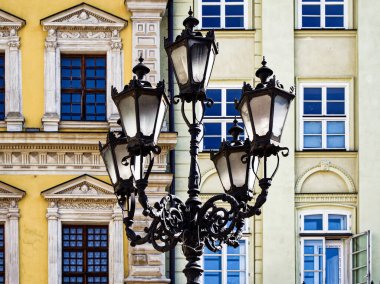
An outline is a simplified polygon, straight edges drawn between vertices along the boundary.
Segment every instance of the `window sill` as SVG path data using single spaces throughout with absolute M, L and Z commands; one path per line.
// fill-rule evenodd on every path
M 256 32 L 256 29 L 200 29 L 201 30 L 196 30 L 204 33 L 205 33 L 211 30 L 214 30 L 216 36 L 233 37 L 247 37 L 254 36 Z
M 357 35 L 357 30 L 355 29 L 295 29 L 294 31 L 295 37 L 308 37 L 312 36 L 319 37 L 352 37 Z
M 353 236 L 353 234 L 348 232 L 336 233 L 326 233 L 320 232 L 322 233 L 299 233 L 300 237 L 349 237 Z
M 99 122 L 93 121 L 95 122 L 83 121 L 61 121 L 59 124 L 59 129 L 63 129 L 61 130 L 68 129 L 76 129 L 101 130 L 108 130 L 109 128 L 109 123 L 105 121 Z

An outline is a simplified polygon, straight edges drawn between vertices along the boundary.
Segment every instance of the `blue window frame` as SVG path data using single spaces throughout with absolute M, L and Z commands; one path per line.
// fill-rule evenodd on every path
M 298 11 L 299 15 L 299 28 L 323 28 L 330 29 L 339 28 L 337 29 L 347 28 L 347 19 L 346 10 L 347 0 L 299 0 L 299 7 Z
M 64 225 L 62 231 L 62 235 L 63 249 L 62 253 L 63 257 L 62 263 L 63 279 L 63 283 L 91 283 L 104 284 L 108 283 L 108 226 L 92 226 Z
M 247 240 L 239 240 L 239 247 L 235 248 L 229 246 L 223 245 L 222 251 L 213 252 L 206 248 L 204 253 L 203 260 L 203 266 L 204 270 L 203 283 L 223 284 L 225 283 L 234 284 L 247 283 L 247 271 L 246 267 L 247 259 Z
M 348 87 L 345 85 L 324 85 L 318 86 L 305 84 L 301 86 L 302 95 L 301 106 L 302 112 L 301 131 L 302 135 L 301 139 L 302 149 L 347 149 L 348 139 L 348 128 L 347 91 Z
M 203 150 L 218 150 L 223 139 L 228 140 L 232 138 L 228 133 L 228 130 L 232 127 L 234 118 L 237 118 L 241 127 L 245 127 L 241 121 L 239 112 L 234 108 L 234 100 L 240 98 L 241 94 L 241 89 L 235 88 L 224 88 L 212 89 L 212 88 L 207 90 L 207 96 L 214 101 L 214 105 L 210 108 L 205 108 L 204 127 Z
M 246 0 L 199 0 L 201 19 L 201 25 L 203 29 L 242 29 L 246 28 L 247 23 L 246 8 Z
M 0 120 L 4 120 L 5 118 L 5 58 L 4 54 L 0 54 Z
M 61 119 L 67 121 L 106 121 L 106 60 L 105 56 L 93 55 L 63 55 L 61 61 Z
M 5 239 L 4 224 L 0 225 L 0 284 L 4 284 L 5 282 Z

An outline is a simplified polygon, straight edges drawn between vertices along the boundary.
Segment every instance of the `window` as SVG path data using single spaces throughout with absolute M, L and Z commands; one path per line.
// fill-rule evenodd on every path
M 371 267 L 370 262 L 370 231 L 369 231 L 353 236 L 351 244 L 351 250 L 352 262 L 351 267 L 352 279 L 351 283 L 365 284 L 370 283 L 371 279 L 370 278 L 371 273 L 370 268 Z
M 0 284 L 4 284 L 5 282 L 5 246 L 4 229 L 4 225 L 0 225 Z
M 89 284 L 91 283 L 108 284 L 108 226 L 92 226 L 64 225 L 62 229 L 63 251 L 63 283 L 82 283 Z
M 324 28 L 328 29 L 341 28 L 347 28 L 347 11 L 346 13 L 347 5 L 347 0 L 299 0 L 298 18 L 298 22 L 299 28 Z
M 106 121 L 106 61 L 105 56 L 85 55 L 79 56 L 62 56 L 61 65 L 61 120 L 72 120 L 76 121 L 80 120 L 89 121 Z
M 300 107 L 302 115 L 301 124 L 301 149 L 348 149 L 348 86 L 345 84 L 329 84 L 325 85 L 313 84 L 303 84 L 301 87 L 301 105 Z
M 232 138 L 232 136 L 228 134 L 228 130 L 233 126 L 233 121 L 235 117 L 239 118 L 240 116 L 239 112 L 235 109 L 234 100 L 240 98 L 241 94 L 241 89 L 234 88 L 222 89 L 207 89 L 207 96 L 214 101 L 214 105 L 210 108 L 206 107 L 205 111 L 204 124 L 204 129 L 203 150 L 215 150 L 219 149 L 221 141 L 224 139 L 228 140 Z M 243 123 L 238 119 L 241 127 L 244 127 Z
M 5 118 L 5 58 L 4 54 L 0 54 L 0 120 L 4 120 Z
M 201 25 L 203 29 L 242 29 L 247 28 L 247 17 L 244 15 L 247 15 L 247 0 L 200 0 L 200 5 L 201 15 L 200 17 L 201 21 Z
M 351 231 L 350 224 L 350 217 L 347 213 L 335 212 L 315 212 L 301 215 L 301 246 L 302 280 L 307 284 L 343 284 L 345 272 L 344 265 L 344 237 L 348 237 Z
M 225 283 L 234 284 L 247 283 L 247 271 L 246 267 L 247 261 L 247 240 L 239 240 L 239 247 L 235 248 L 225 245 L 224 244 L 222 250 L 215 253 L 206 248 L 204 253 L 203 260 L 203 266 L 204 270 L 203 283 L 207 283 L 220 284 Z

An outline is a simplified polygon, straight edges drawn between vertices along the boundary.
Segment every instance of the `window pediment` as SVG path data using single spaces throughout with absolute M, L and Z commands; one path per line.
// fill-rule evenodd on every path
M 100 199 L 103 200 L 107 199 L 114 201 L 115 199 L 113 189 L 111 185 L 88 175 L 83 175 L 78 177 L 56 186 L 46 190 L 41 193 L 46 199 L 51 200 L 74 200 L 82 199 L 89 200 L 96 200 Z
M 21 27 L 25 25 L 26 21 L 16 16 L 4 11 L 0 9 L 0 37 L 14 36 L 16 35 L 14 31 L 12 32 L 15 34 L 9 34 L 4 32 L 4 30 L 9 30 L 9 33 L 12 29 L 17 30 L 21 28 Z
M 25 196 L 26 192 L 22 190 L 12 186 L 6 183 L 0 181 L 0 199 L 4 199 L 15 200 L 19 201 L 21 199 Z
M 86 30 L 120 30 L 124 28 L 127 24 L 127 20 L 121 18 L 90 5 L 85 3 L 75 6 L 47 17 L 41 20 L 41 24 L 44 28 L 44 30 L 57 29 L 65 30 L 69 29 Z

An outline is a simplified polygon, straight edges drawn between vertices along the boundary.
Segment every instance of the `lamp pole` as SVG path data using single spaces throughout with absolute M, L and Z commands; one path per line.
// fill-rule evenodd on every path
M 211 156 L 225 192 L 212 197 L 203 204 L 200 199 L 200 174 L 198 162 L 199 145 L 202 139 L 203 119 L 206 107 L 212 107 L 213 101 L 206 96 L 207 86 L 218 50 L 213 31 L 208 32 L 205 37 L 199 32 L 194 31 L 194 27 L 199 23 L 189 10 L 189 16 L 184 21 L 185 28 L 173 43 L 165 41 L 165 48 L 171 61 L 180 91 L 171 103 L 180 104 L 182 114 L 190 135 L 190 167 L 188 181 L 188 197 L 184 204 L 177 196 L 169 194 L 159 202 L 151 205 L 145 192 L 154 161 L 154 155 L 159 154 L 161 149 L 157 144 L 158 138 L 169 102 L 164 92 L 164 82 L 158 82 L 156 89 L 143 79 L 149 72 L 141 57 L 133 70 L 136 75 L 120 93 L 112 87 L 112 97 L 119 111 L 122 131 L 109 132 L 105 146 L 100 143 L 100 151 L 115 190 L 117 200 L 125 215 L 123 221 L 126 226 L 126 233 L 132 247 L 149 242 L 160 252 L 170 251 L 180 242 L 187 263 L 183 271 L 189 284 L 199 284 L 203 271 L 199 262 L 205 246 L 215 252 L 221 249 L 223 244 L 238 247 L 246 218 L 261 214 L 261 208 L 266 201 L 270 185 L 279 165 L 279 153 L 286 157 L 289 149 L 278 146 L 290 104 L 294 97 L 293 90 L 287 93 L 273 75 L 271 79 L 273 72 L 266 64 L 265 58 L 256 73 L 261 82 L 254 88 L 244 82 L 241 99 L 235 102 L 236 107 L 240 112 L 248 138 L 243 141 L 238 138 L 244 131 L 235 118 L 234 125 L 230 130 L 232 141 L 223 141 L 219 151 Z M 143 236 L 135 233 L 133 227 L 136 199 L 143 209 L 143 215 L 152 219 L 150 226 L 145 228 Z M 277 167 L 270 176 L 267 170 L 267 159 L 273 156 L 277 157 Z M 254 179 L 258 179 L 261 191 L 253 201 Z M 263 161 L 263 178 L 256 175 L 259 162 Z M 144 170 L 145 160 L 149 166 Z M 189 107 L 191 112 L 185 112 Z

